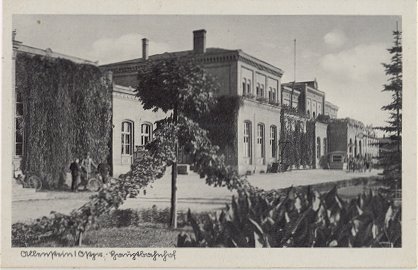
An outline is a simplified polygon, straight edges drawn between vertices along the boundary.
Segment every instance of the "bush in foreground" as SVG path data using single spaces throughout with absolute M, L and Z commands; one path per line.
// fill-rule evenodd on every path
M 401 217 L 400 208 L 395 208 L 392 202 L 379 194 L 365 193 L 348 202 L 344 201 L 338 196 L 336 186 L 328 192 L 322 195 L 317 192 L 313 192 L 308 188 L 301 192 L 296 192 L 294 188 L 289 188 L 284 196 L 268 197 L 261 193 L 240 193 L 237 198 L 233 197 L 230 206 L 218 214 L 214 215 L 209 215 L 202 219 L 195 219 L 189 210 L 188 218 L 194 232 L 194 236 L 184 233 L 179 234 L 177 243 L 178 247 L 401 247 Z

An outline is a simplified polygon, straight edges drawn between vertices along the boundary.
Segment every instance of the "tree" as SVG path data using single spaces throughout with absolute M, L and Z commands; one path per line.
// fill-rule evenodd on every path
M 197 148 L 204 141 L 209 141 L 206 144 L 210 146 L 210 142 L 207 138 L 206 134 L 194 120 L 209 112 L 211 107 L 215 104 L 216 100 L 214 96 L 217 86 L 214 80 L 200 67 L 191 61 L 176 59 L 170 59 L 168 60 L 149 62 L 142 66 L 139 72 L 138 77 L 139 81 L 137 91 L 137 95 L 142 102 L 144 109 L 150 109 L 154 111 L 160 109 L 165 112 L 172 112 L 171 116 L 161 122 L 156 134 L 154 142 L 150 144 L 149 149 L 153 149 L 157 155 L 165 154 L 169 156 L 160 158 L 163 160 L 171 160 L 168 165 L 172 165 L 171 217 L 170 225 L 175 228 L 177 226 L 176 201 L 177 163 L 179 144 L 185 147 L 187 152 L 197 154 L 192 150 Z M 166 151 L 162 151 L 161 147 L 166 147 Z M 216 149 L 212 149 L 216 154 Z
M 388 50 L 391 55 L 391 62 L 387 64 L 384 63 L 385 72 L 388 77 L 388 82 L 384 85 L 383 92 L 390 92 L 392 95 L 392 99 L 391 103 L 382 107 L 382 110 L 390 112 L 389 119 L 386 126 L 377 128 L 388 134 L 389 140 L 385 141 L 382 147 L 381 165 L 383 166 L 386 178 L 391 180 L 395 187 L 400 187 L 401 181 L 401 152 L 402 130 L 402 43 L 401 45 L 402 33 L 397 29 L 393 32 L 394 44 Z

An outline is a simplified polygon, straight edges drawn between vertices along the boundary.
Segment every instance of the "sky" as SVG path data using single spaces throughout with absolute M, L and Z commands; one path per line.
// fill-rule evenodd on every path
M 317 80 L 319 89 L 326 93 L 326 99 L 339 107 L 338 118 L 350 117 L 375 126 L 385 125 L 388 114 L 380 108 L 390 102 L 390 94 L 380 92 L 387 80 L 382 63 L 390 63 L 390 56 L 387 50 L 393 43 L 392 31 L 396 29 L 396 21 L 401 31 L 401 18 L 397 16 L 324 16 L 242 15 L 236 16 L 224 15 L 220 16 L 204 15 L 131 15 L 110 16 L 106 15 L 13 15 L 13 27 L 17 32 L 16 39 L 27 45 L 44 49 L 50 48 L 54 51 L 95 61 L 103 64 L 142 57 L 141 39 L 145 37 L 149 39 L 149 48 L 150 54 L 192 49 L 193 43 L 192 30 L 207 29 L 206 37 L 207 47 L 238 49 L 284 70 L 282 82 L 293 81 L 295 76 L 297 81 Z M 294 71 L 294 39 L 296 39 L 296 75 Z

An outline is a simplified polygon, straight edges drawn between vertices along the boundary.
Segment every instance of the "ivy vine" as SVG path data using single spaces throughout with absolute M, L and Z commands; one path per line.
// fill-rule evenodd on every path
M 16 91 L 21 92 L 24 104 L 23 121 L 23 127 L 25 139 L 25 149 L 22 162 L 22 169 L 27 174 L 35 174 L 42 177 L 49 176 L 52 180 L 50 188 L 59 187 L 63 184 L 63 176 L 70 162 L 76 157 L 82 158 L 88 150 L 93 158 L 98 162 L 105 161 L 109 154 L 108 144 L 111 137 L 112 96 L 112 84 L 97 66 L 86 64 L 78 64 L 66 59 L 35 55 L 24 53 L 18 53 L 16 59 Z

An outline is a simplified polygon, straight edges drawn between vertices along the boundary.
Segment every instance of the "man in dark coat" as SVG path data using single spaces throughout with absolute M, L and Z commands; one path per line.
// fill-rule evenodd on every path
M 72 164 L 71 162 L 70 168 L 72 177 L 71 191 L 76 192 L 78 187 L 79 177 L 80 179 L 80 167 L 79 160 L 77 157 Z

